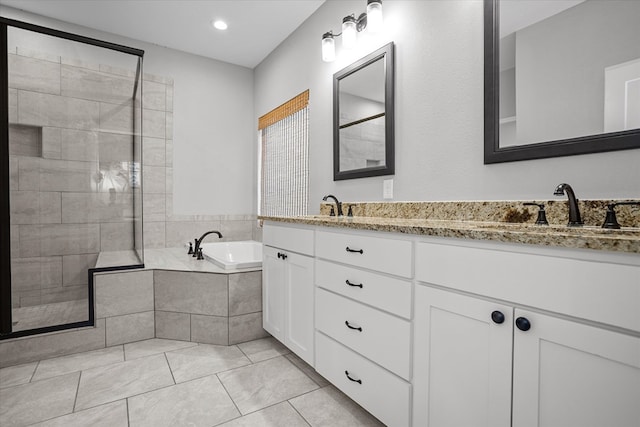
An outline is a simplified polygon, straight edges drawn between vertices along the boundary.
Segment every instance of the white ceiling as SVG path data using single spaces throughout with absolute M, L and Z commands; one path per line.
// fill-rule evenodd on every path
M 0 4 L 29 12 L 159 45 L 251 68 L 256 66 L 318 8 L 325 0 L 122 0 L 0 0 Z M 224 31 L 214 29 L 210 23 L 215 19 L 227 21 L 228 29 Z

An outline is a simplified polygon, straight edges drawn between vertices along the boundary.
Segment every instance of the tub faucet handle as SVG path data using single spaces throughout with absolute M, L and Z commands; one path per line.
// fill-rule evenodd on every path
M 189 242 L 189 245 L 188 254 L 193 254 L 194 250 L 193 252 L 193 243 L 191 242 Z
M 200 248 L 198 250 L 197 256 L 197 260 L 203 260 L 204 258 L 203 254 L 203 250 L 204 249 Z

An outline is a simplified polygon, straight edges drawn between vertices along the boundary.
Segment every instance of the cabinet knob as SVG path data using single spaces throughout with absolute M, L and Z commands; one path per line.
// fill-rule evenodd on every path
M 531 328 L 531 324 L 529 320 L 526 318 L 522 317 L 518 317 L 515 322 L 517 328 L 522 331 L 527 331 Z
M 496 310 L 491 313 L 491 318 L 495 324 L 501 324 L 505 321 L 505 317 L 503 313 L 499 311 Z

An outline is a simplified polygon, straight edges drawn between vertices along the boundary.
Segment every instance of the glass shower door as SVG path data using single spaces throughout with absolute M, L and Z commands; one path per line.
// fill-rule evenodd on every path
M 90 270 L 101 266 L 113 267 L 142 264 L 142 223 L 140 174 L 141 130 L 141 56 L 131 54 L 41 32 L 9 25 L 7 29 L 6 51 L 7 75 L 9 181 L 3 190 L 9 193 L 9 224 L 1 225 L 10 229 L 10 264 L 11 332 L 13 336 L 94 324 Z M 118 260 L 116 265 L 101 263 L 101 257 Z

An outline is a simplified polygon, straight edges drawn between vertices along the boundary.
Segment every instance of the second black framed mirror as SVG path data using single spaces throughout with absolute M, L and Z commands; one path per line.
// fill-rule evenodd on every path
M 484 5 L 484 101 L 484 160 L 486 164 L 640 148 L 640 32 L 640 2 L 594 0 L 546 2 L 531 0 L 506 1 L 485 0 Z

